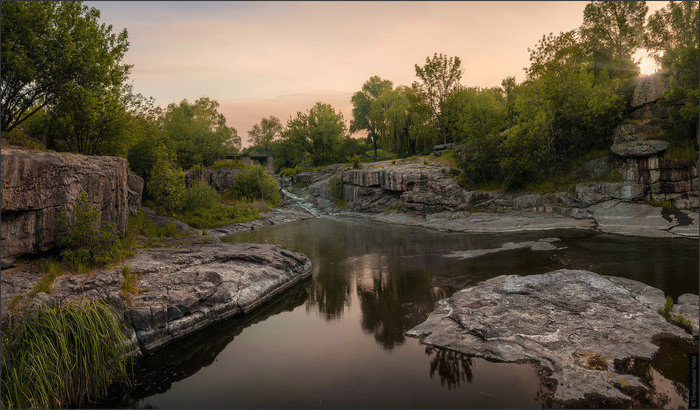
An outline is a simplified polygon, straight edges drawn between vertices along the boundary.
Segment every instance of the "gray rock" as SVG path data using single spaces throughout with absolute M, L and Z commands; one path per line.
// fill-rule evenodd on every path
M 197 180 L 202 182 L 206 182 L 220 192 L 229 189 L 233 184 L 233 182 L 237 174 L 243 172 L 243 169 L 229 168 L 221 168 L 205 167 L 201 169 L 191 169 L 185 172 L 185 180 L 188 185 Z
M 138 175 L 130 171 L 129 170 L 127 177 L 127 182 L 128 192 L 127 192 L 129 208 L 129 214 L 133 216 L 137 215 L 141 212 L 141 208 L 142 196 L 144 185 L 144 180 Z
M 84 190 L 89 196 L 91 203 L 101 211 L 101 217 L 104 222 L 115 223 L 118 230 L 124 232 L 127 225 L 130 207 L 128 193 L 128 162 L 124 158 L 101 156 L 88 156 L 76 154 L 45 151 L 35 151 L 13 148 L 3 148 L 1 153 L 2 169 L 2 228 L 0 248 L 2 259 L 26 255 L 51 249 L 62 232 L 57 220 L 62 211 L 70 216 L 74 210 L 76 197 Z
M 648 76 L 639 77 L 636 81 L 635 87 L 630 105 L 633 109 L 637 109 L 648 104 L 654 103 L 660 99 L 665 88 L 665 85 L 663 80 L 664 72 L 658 72 Z
M 605 156 L 603 157 L 595 158 L 583 164 L 582 168 L 587 175 L 591 178 L 595 179 L 603 177 L 610 174 L 614 167 L 614 159 L 610 156 Z
M 597 229 L 603 232 L 634 236 L 661 237 L 698 237 L 699 227 L 697 213 L 684 210 L 671 210 L 639 203 L 629 203 L 616 200 L 610 200 L 593 205 L 587 208 L 597 225 Z
M 672 310 L 672 314 L 676 316 L 681 315 L 691 320 L 692 335 L 697 338 L 700 332 L 699 324 L 700 318 L 700 301 L 698 295 L 687 293 L 678 297 L 678 303 L 673 305 Z
M 461 259 L 469 259 L 478 257 L 489 254 L 518 249 L 524 249 L 528 248 L 533 251 L 550 251 L 559 249 L 563 249 L 551 244 L 561 240 L 558 238 L 544 238 L 536 241 L 515 242 L 507 242 L 498 248 L 480 249 L 475 249 L 464 251 L 455 251 L 445 255 L 445 257 Z
M 645 124 L 627 123 L 623 123 L 616 127 L 613 132 L 613 137 L 614 143 L 620 143 L 632 140 L 649 138 L 655 136 L 659 133 L 659 127 Z
M 650 387 L 633 375 L 621 373 L 615 365 L 630 358 L 650 360 L 660 348 L 651 342 L 656 336 L 669 335 L 688 340 L 692 337 L 678 327 L 669 323 L 654 309 L 636 298 L 634 294 L 614 281 L 592 272 L 577 270 L 559 270 L 550 273 L 526 276 L 507 275 L 489 279 L 473 287 L 464 289 L 438 302 L 438 307 L 425 322 L 410 330 L 407 335 L 421 338 L 422 343 L 492 360 L 508 362 L 534 362 L 549 371 L 549 378 L 557 382 L 553 398 L 558 402 L 573 405 L 595 397 L 609 399 L 628 406 L 636 394 L 649 391 Z
M 645 186 L 627 181 L 623 182 L 608 182 L 598 183 L 590 185 L 586 184 L 577 184 L 575 188 L 576 192 L 576 199 L 584 206 L 588 206 L 613 199 L 628 200 L 632 200 L 643 199 L 645 192 Z
M 142 353 L 150 352 L 171 341 L 192 333 L 208 325 L 234 315 L 249 312 L 289 287 L 310 275 L 311 263 L 304 255 L 268 245 L 240 243 L 194 243 L 170 247 L 140 250 L 136 257 L 124 262 L 138 277 L 138 293 L 132 295 L 129 303 L 121 292 L 123 278 L 118 268 L 101 270 L 89 275 L 64 275 L 54 279 L 52 292 L 33 299 L 33 304 L 67 303 L 101 299 L 109 303 L 124 320 L 127 326 L 135 331 L 135 338 Z M 7 315 L 8 304 L 14 296 L 24 294 L 41 278 L 35 272 L 3 274 L 2 312 Z
M 624 142 L 616 143 L 609 148 L 616 154 L 622 157 L 626 157 L 635 158 L 652 156 L 664 152 L 668 147 L 668 142 L 659 140 L 630 139 Z

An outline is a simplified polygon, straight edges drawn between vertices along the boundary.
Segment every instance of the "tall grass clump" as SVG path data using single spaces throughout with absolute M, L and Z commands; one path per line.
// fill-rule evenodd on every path
M 126 356 L 128 352 L 123 327 L 114 317 L 109 307 L 99 301 L 58 307 L 40 307 L 35 311 L 27 313 L 24 319 L 13 326 L 4 324 L 2 338 L 1 375 L 2 395 L 0 399 L 3 408 L 53 408 L 77 406 L 104 397 L 109 386 L 115 382 L 128 382 L 130 377 L 130 364 Z
M 278 205 L 280 200 L 279 185 L 276 180 L 272 176 L 268 174 L 262 166 L 252 166 L 234 177 L 232 185 L 226 194 L 230 198 L 234 198 L 238 200 L 245 201 L 263 200 L 274 206 Z
M 181 199 L 180 211 L 186 213 L 202 208 L 210 208 L 219 204 L 219 195 L 215 188 L 205 182 L 195 181 L 185 191 Z
M 130 216 L 127 230 L 129 235 L 133 236 L 138 235 L 150 238 L 159 237 L 159 238 L 168 237 L 173 237 L 186 235 L 186 232 L 178 232 L 177 226 L 173 223 L 169 223 L 163 226 L 160 226 L 151 221 L 145 214 L 139 214 L 138 215 Z
M 76 208 L 73 216 L 74 222 L 69 225 L 67 214 L 61 214 L 60 221 L 66 229 L 65 233 L 59 237 L 58 244 L 61 249 L 61 257 L 73 271 L 83 272 L 95 267 L 100 267 L 119 260 L 132 254 L 134 243 L 133 238 L 127 238 L 123 240 L 118 236 L 115 223 L 101 222 L 101 211 L 91 205 L 87 192 L 81 192 L 76 199 Z

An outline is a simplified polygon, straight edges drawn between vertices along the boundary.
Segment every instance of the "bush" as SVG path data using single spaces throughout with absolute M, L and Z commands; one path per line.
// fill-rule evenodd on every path
M 167 214 L 172 214 L 177 210 L 180 204 L 181 198 L 185 190 L 185 185 L 184 176 L 181 169 L 171 163 L 166 159 L 161 157 L 156 162 L 152 169 L 150 177 L 147 186 L 147 194 L 154 200 L 155 204 L 163 210 Z
M 248 166 L 244 162 L 239 159 L 222 159 L 214 161 L 212 167 L 218 169 L 224 168 L 239 169 L 246 169 Z
M 237 206 L 228 206 L 218 203 L 212 207 L 200 208 L 184 213 L 178 214 L 177 218 L 191 226 L 200 229 L 206 229 L 218 227 L 232 223 L 245 222 L 260 218 L 257 210 L 251 208 L 243 205 Z
M 282 177 L 290 177 L 295 176 L 304 171 L 303 170 L 301 166 L 302 165 L 298 165 L 293 168 L 284 167 L 280 170 L 279 175 Z
M 14 325 L 3 323 L 1 367 L 2 381 L 2 392 L 1 403 L 3 408 L 43 408 L 76 407 L 87 401 L 93 401 L 105 395 L 108 387 L 115 381 L 128 382 L 130 376 L 128 363 L 125 359 L 127 352 L 126 338 L 121 325 L 107 306 L 97 301 L 79 305 L 67 305 L 60 307 L 41 307 L 25 316 L 22 321 Z
M 184 235 L 186 235 L 186 232 L 178 232 L 177 226 L 173 223 L 166 224 L 165 226 L 160 226 L 152 222 L 149 218 L 142 214 L 129 217 L 129 222 L 127 230 L 128 232 L 127 236 L 133 236 L 138 235 L 148 237 L 174 237 Z
M 330 196 L 333 201 L 340 205 L 344 204 L 343 187 L 343 182 L 341 176 L 335 176 L 329 180 L 329 184 Z
M 185 190 L 181 198 L 181 202 L 178 207 L 181 212 L 189 212 L 201 208 L 207 208 L 216 206 L 219 202 L 219 195 L 215 188 L 204 182 L 199 181 L 195 181 L 190 187 Z
M 226 194 L 229 199 L 248 200 L 263 200 L 275 206 L 279 203 L 280 196 L 279 192 L 280 188 L 278 183 L 271 175 L 267 174 L 262 166 L 253 166 L 235 176 L 231 187 Z
M 61 257 L 69 266 L 72 270 L 81 272 L 117 261 L 130 254 L 134 243 L 128 239 L 123 241 L 118 237 L 115 223 L 100 222 L 101 218 L 101 211 L 90 204 L 87 192 L 83 192 L 77 197 L 74 215 L 75 222 L 67 227 L 67 231 L 59 237 L 58 244 L 61 249 Z M 60 218 L 61 225 L 67 225 L 68 217 L 63 213 Z

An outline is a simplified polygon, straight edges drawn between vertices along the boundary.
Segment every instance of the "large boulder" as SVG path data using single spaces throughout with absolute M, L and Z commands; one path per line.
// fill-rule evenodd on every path
M 635 87 L 630 105 L 632 109 L 637 109 L 646 105 L 657 102 L 662 96 L 665 86 L 663 79 L 663 72 L 658 72 L 651 75 L 640 77 L 636 80 Z
M 620 364 L 633 360 L 651 360 L 660 347 L 652 342 L 658 337 L 671 336 L 692 342 L 692 336 L 664 319 L 656 310 L 664 304 L 663 292 L 638 282 L 626 279 L 608 278 L 589 271 L 563 269 L 549 273 L 526 276 L 509 275 L 498 276 L 457 292 L 449 298 L 439 301 L 437 308 L 425 322 L 408 331 L 408 335 L 419 337 L 424 344 L 502 362 L 535 362 L 546 371 L 540 373 L 541 377 L 555 382 L 554 399 L 561 403 L 577 406 L 590 399 L 601 398 L 618 405 L 630 405 L 634 398 L 649 392 L 650 387 L 636 376 L 626 373 Z
M 136 257 L 126 262 L 125 266 L 136 274 L 138 291 L 127 299 L 122 290 L 124 278 L 120 268 L 101 270 L 89 275 L 63 275 L 55 279 L 49 293 L 39 293 L 30 305 L 79 302 L 100 299 L 111 305 L 124 321 L 135 345 L 143 353 L 150 352 L 171 341 L 192 333 L 208 325 L 232 316 L 249 312 L 311 274 L 311 262 L 304 255 L 264 244 L 195 242 L 171 247 L 141 250 Z M 18 295 L 23 296 L 42 277 L 34 272 L 23 271 L 18 267 L 3 273 L 2 312 L 7 315 L 10 301 Z
M 198 169 L 191 169 L 185 172 L 185 179 L 187 184 L 190 184 L 195 181 L 199 181 L 207 183 L 213 187 L 218 191 L 224 191 L 230 188 L 233 184 L 236 175 L 242 172 L 244 169 L 230 168 L 221 168 L 205 167 Z
M 87 192 L 92 204 L 101 210 L 102 221 L 115 223 L 119 231 L 125 231 L 129 214 L 129 205 L 128 162 L 124 158 L 101 156 L 88 156 L 77 154 L 46 151 L 35 151 L 13 148 L 3 148 L 1 153 L 2 167 L 2 213 L 1 258 L 8 259 L 47 250 L 55 246 L 56 240 L 62 232 L 57 219 L 63 211 L 69 215 L 74 211 L 76 197 L 83 191 Z
M 141 209 L 142 195 L 144 187 L 144 180 L 138 175 L 130 171 L 128 172 L 127 181 L 128 192 L 129 214 L 132 215 L 136 215 L 140 213 Z
M 665 151 L 669 145 L 667 141 L 657 140 L 635 139 L 630 139 L 622 142 L 612 144 L 610 148 L 612 152 L 621 157 L 634 158 L 647 157 L 657 155 Z

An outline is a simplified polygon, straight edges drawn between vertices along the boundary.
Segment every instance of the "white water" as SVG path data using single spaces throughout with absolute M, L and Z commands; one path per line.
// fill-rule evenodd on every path
M 307 201 L 303 198 L 291 193 L 285 189 L 281 189 L 282 194 L 283 194 L 289 198 L 293 201 L 293 205 L 296 206 L 313 215 L 318 215 L 319 211 L 315 207 L 315 206 Z

